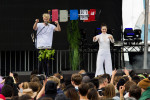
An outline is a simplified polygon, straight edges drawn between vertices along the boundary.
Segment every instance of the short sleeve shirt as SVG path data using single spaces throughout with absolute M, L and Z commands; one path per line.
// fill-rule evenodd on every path
M 52 24 L 45 25 L 44 23 L 38 23 L 37 26 L 37 40 L 36 47 L 39 48 L 43 47 L 44 48 L 53 46 L 52 45 L 53 37 L 53 33 L 56 26 Z

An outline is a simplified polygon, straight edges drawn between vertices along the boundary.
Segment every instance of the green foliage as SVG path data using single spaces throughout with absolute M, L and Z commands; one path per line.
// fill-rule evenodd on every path
M 77 70 L 80 63 L 80 59 L 79 48 L 80 38 L 80 34 L 79 30 L 78 21 L 76 20 L 72 20 L 72 21 L 68 23 L 67 32 L 68 36 L 68 40 L 70 48 L 70 51 L 69 58 L 72 68 L 72 70 Z
M 53 55 L 54 57 L 55 51 L 55 49 L 51 50 L 45 49 L 46 50 L 41 50 L 40 49 L 39 54 L 38 58 L 40 62 L 41 60 L 46 58 L 46 59 L 50 60 L 50 59 L 54 60 Z

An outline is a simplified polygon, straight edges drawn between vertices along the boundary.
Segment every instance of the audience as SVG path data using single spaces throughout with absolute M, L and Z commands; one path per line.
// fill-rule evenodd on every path
M 11 100 L 11 99 L 13 95 L 13 88 L 9 85 L 5 84 L 2 88 L 1 94 L 5 96 L 6 100 Z
M 19 97 L 19 100 L 32 100 L 31 96 L 27 95 L 23 95 Z
M 5 80 L 4 84 L 6 85 L 6 84 L 11 86 L 13 89 L 13 96 L 18 96 L 18 91 L 16 83 L 13 77 L 12 73 L 10 73 L 10 76 L 6 77 Z
M 40 100 L 54 100 L 52 98 L 48 97 L 44 97 Z
M 87 95 L 89 87 L 87 83 L 83 83 L 79 85 L 79 89 L 78 90 L 80 98 L 80 100 L 88 100 Z
M 116 96 L 115 89 L 114 85 L 110 83 L 111 84 L 109 84 L 105 87 L 104 96 L 105 99 L 118 99 L 120 98 Z
M 142 74 L 136 75 L 133 70 L 130 73 L 127 69 L 123 69 L 125 75 L 121 76 L 116 76 L 117 70 L 112 71 L 112 75 L 111 77 L 107 74 L 100 75 L 97 77 L 90 77 L 86 74 L 85 70 L 81 70 L 79 73 L 75 73 L 70 76 L 64 76 L 58 73 L 55 73 L 54 75 L 47 78 L 43 75 L 39 75 L 36 71 L 32 73 L 30 77 L 30 81 L 27 80 L 26 82 L 19 83 L 18 73 L 9 73 L 11 74 L 3 79 L 1 76 L 0 81 L 1 81 L 0 88 L 1 89 L 0 100 L 149 100 L 150 98 L 150 78 L 148 74 Z
M 137 84 L 141 81 L 140 77 L 136 75 L 132 77 L 132 81 L 133 81 Z
M 63 78 L 59 73 L 55 73 L 53 76 L 57 77 L 58 79 L 62 79 Z
M 129 97 L 128 93 L 129 95 L 129 89 L 134 85 L 136 85 L 136 83 L 132 81 L 127 81 L 124 86 L 125 86 L 125 90 L 126 94 L 124 95 L 124 99 L 125 98 Z
M 28 89 L 29 87 L 29 83 L 28 82 L 24 82 L 20 85 L 22 85 L 22 89 Z
M 82 82 L 85 83 L 91 82 L 90 81 L 90 77 L 88 76 L 83 76 Z
M 100 96 L 103 96 L 104 94 L 105 86 L 109 85 L 108 84 L 108 82 L 107 78 L 104 78 L 100 76 L 99 79 L 99 83 L 98 92 Z
M 81 83 L 82 82 L 82 78 L 81 74 L 80 74 L 74 73 L 76 74 L 72 74 L 71 79 L 71 83 L 78 92 L 78 87 Z
M 3 81 L 3 77 L 0 76 L 0 84 L 1 82 L 0 87 L 0 93 L 1 95 L 1 90 L 4 84 L 2 83 Z
M 129 97 L 131 98 L 135 98 L 136 100 L 140 100 L 139 99 L 141 96 L 141 88 L 136 85 L 132 85 L 129 90 Z
M 43 94 L 41 95 L 40 99 L 38 96 L 39 100 L 40 100 L 44 97 L 51 98 L 54 100 L 57 94 L 57 86 L 55 82 L 53 81 L 47 81 L 46 85 L 44 86 L 45 88 L 43 89 L 45 89 L 45 93 L 43 97 L 42 96 Z M 42 92 L 42 93 L 44 93 L 44 91 Z
M 36 98 L 37 92 L 33 92 L 32 89 L 28 88 L 29 89 L 24 89 L 23 91 L 18 93 L 19 96 L 25 95 L 29 95 L 32 99 Z
M 94 84 L 95 88 L 98 89 L 99 87 L 99 80 L 95 78 L 91 79 L 90 82 Z
M 32 89 L 33 92 L 35 92 L 39 93 L 40 89 L 41 91 L 42 85 L 40 83 L 36 82 L 29 82 L 29 88 Z
M 71 100 L 79 100 L 79 96 L 77 90 L 76 92 L 75 88 L 70 88 L 68 89 L 63 93 L 68 97 L 66 98 L 69 98 Z
M 107 82 L 110 83 L 111 79 L 110 75 L 108 74 L 104 74 L 100 77 L 106 78 Z
M 54 76 L 51 76 L 46 80 L 50 81 L 54 81 L 56 83 L 57 89 L 57 93 L 60 94 L 58 93 L 63 93 L 63 92 L 60 88 L 60 79 L 58 79 L 58 78 Z
M 61 93 L 57 94 L 57 95 L 55 99 L 56 100 L 71 100 L 67 98 L 65 94 Z M 77 99 L 70 99 L 73 100 L 79 100 Z M 47 100 L 47 99 L 46 98 L 46 100 Z
M 143 100 L 150 99 L 150 77 L 148 78 L 146 78 L 142 80 L 138 83 L 138 85 L 141 89 L 141 96 L 139 100 Z
M 95 88 L 91 88 L 88 90 L 87 97 L 88 99 L 91 100 L 98 100 L 99 98 L 99 96 L 97 90 Z

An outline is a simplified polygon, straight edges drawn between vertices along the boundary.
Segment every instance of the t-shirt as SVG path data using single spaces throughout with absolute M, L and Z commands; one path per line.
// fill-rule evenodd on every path
M 39 48 L 44 48 L 42 49 L 51 48 L 52 47 L 53 33 L 56 26 L 52 24 L 45 25 L 44 23 L 38 23 L 37 26 L 37 36 L 36 47 Z

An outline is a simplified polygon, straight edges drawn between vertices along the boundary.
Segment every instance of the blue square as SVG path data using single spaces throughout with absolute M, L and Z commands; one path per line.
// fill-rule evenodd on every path
M 78 20 L 78 10 L 70 10 L 70 20 Z

